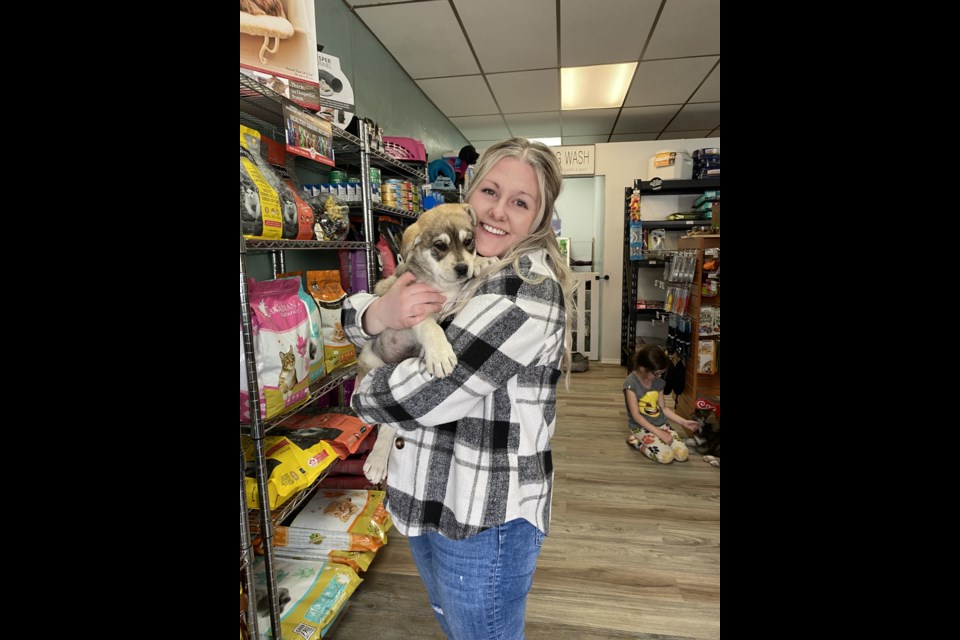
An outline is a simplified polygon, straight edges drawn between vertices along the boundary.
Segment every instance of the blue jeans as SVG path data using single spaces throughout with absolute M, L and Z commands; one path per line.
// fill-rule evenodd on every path
M 412 554 L 441 628 L 450 640 L 523 640 L 526 598 L 531 588 L 537 560 L 545 535 L 525 519 L 517 519 L 462 540 L 451 540 L 435 532 L 408 538 Z

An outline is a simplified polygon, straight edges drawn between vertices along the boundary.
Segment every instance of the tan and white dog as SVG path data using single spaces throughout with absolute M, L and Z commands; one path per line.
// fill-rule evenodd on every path
M 374 291 L 378 295 L 383 296 L 400 275 L 408 271 L 413 272 L 418 283 L 428 284 L 444 293 L 447 300 L 441 313 L 431 315 L 413 327 L 402 330 L 386 329 L 365 347 L 358 358 L 358 382 L 371 370 L 385 363 L 393 363 L 422 354 L 426 369 L 440 379 L 449 375 L 457 364 L 457 358 L 437 320 L 454 305 L 462 287 L 478 270 L 496 260 L 476 256 L 475 240 L 476 212 L 467 204 L 444 204 L 425 212 L 403 232 L 401 248 L 402 262 L 393 276 L 378 282 Z M 381 482 L 386 472 L 397 429 L 381 424 L 377 440 L 362 470 L 371 483 Z

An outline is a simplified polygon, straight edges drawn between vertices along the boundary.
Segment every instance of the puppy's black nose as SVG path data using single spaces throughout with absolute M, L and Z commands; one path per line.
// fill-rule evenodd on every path
M 460 279 L 467 276 L 468 270 L 468 266 L 463 263 L 459 263 L 454 266 L 455 272 Z

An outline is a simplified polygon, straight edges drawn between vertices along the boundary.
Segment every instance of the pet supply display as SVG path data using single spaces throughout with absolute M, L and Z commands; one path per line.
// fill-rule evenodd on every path
M 267 481 L 269 495 L 267 505 L 272 510 L 282 504 L 297 492 L 310 486 L 337 457 L 334 448 L 315 434 L 290 432 L 284 435 L 272 436 L 265 436 L 263 442 L 268 462 L 269 475 Z M 246 494 L 248 506 L 252 509 L 260 508 L 259 493 L 255 475 L 251 463 L 254 457 L 253 442 L 244 436 L 244 455 L 247 462 L 246 479 Z
M 324 270 L 320 271 L 307 271 L 307 280 L 309 293 L 317 301 L 321 317 L 325 365 L 328 373 L 348 365 L 356 361 L 356 350 L 353 344 L 348 341 L 340 323 L 340 315 L 343 302 L 347 295 L 340 285 L 340 275 L 338 270 Z
M 299 296 L 300 278 L 285 278 L 276 280 L 261 282 L 250 281 L 250 305 L 257 364 L 257 372 L 260 389 L 261 416 L 266 419 L 276 415 L 305 401 L 308 396 L 310 365 L 309 349 L 310 341 L 310 320 L 307 309 Z
M 274 572 L 281 607 L 280 624 L 283 639 L 314 640 L 325 636 L 350 597 L 362 581 L 353 569 L 345 564 L 323 561 L 303 561 L 287 559 L 275 561 Z M 272 640 L 270 632 L 269 607 L 267 601 L 266 576 L 263 558 L 257 558 L 253 567 L 255 583 L 257 587 L 257 609 L 260 640 Z

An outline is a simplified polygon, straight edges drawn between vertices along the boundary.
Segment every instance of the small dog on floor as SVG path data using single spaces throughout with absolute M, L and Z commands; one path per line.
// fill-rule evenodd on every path
M 720 467 L 720 425 L 716 413 L 710 409 L 696 409 L 693 418 L 699 423 L 700 428 L 692 437 L 685 440 L 685 444 L 691 449 L 695 449 L 704 455 L 703 460 L 714 467 Z
M 476 213 L 468 204 L 444 204 L 425 212 L 403 232 L 401 247 L 402 262 L 394 275 L 377 283 L 374 293 L 383 296 L 401 274 L 413 271 L 417 282 L 428 284 L 443 292 L 447 300 L 440 314 L 433 314 L 413 327 L 403 330 L 386 329 L 364 348 L 358 358 L 357 383 L 370 371 L 384 363 L 394 363 L 423 354 L 426 369 L 440 379 L 453 372 L 457 358 L 437 320 L 456 303 L 458 294 L 465 283 L 479 270 L 497 260 L 477 256 L 475 242 Z M 378 436 L 363 468 L 364 474 L 371 483 L 379 483 L 385 476 L 397 429 L 381 424 Z

